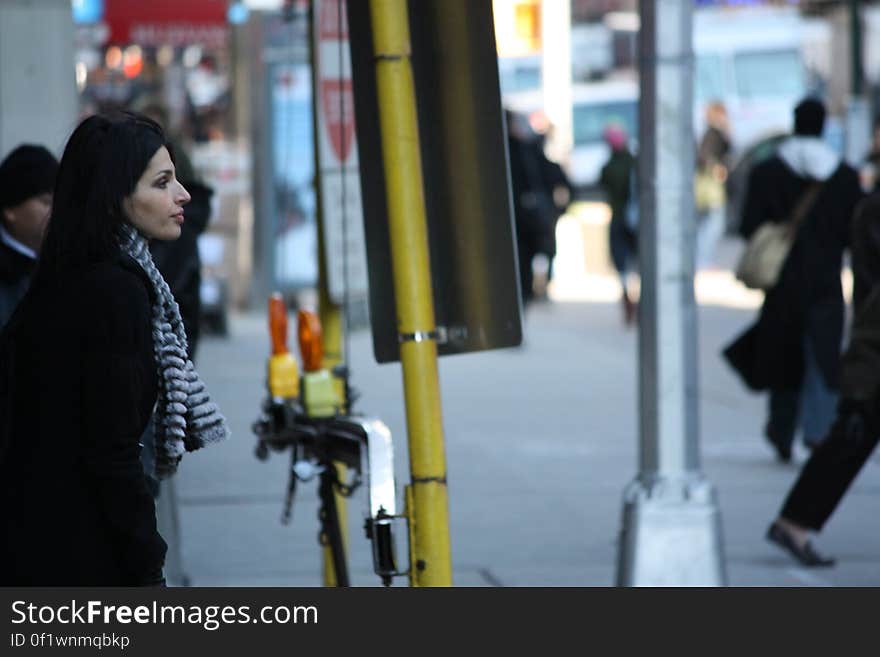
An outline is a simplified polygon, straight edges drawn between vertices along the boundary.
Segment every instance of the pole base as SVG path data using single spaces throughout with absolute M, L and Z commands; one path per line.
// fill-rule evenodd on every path
M 723 548 L 720 513 L 713 487 L 701 478 L 680 482 L 660 478 L 647 487 L 640 479 L 635 481 L 625 490 L 622 526 L 618 550 L 617 585 L 630 587 L 649 586 L 715 587 L 727 585 Z

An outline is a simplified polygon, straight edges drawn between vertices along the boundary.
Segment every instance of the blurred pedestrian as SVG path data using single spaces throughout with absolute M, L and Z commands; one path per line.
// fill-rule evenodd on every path
M 769 414 L 764 433 L 782 462 L 790 461 L 795 432 L 801 427 L 803 443 L 810 449 L 818 445 L 827 433 L 833 419 L 839 381 L 840 351 L 843 334 L 844 304 L 840 278 L 843 252 L 849 243 L 851 218 L 862 193 L 857 172 L 839 158 L 821 138 L 826 114 L 823 103 L 808 98 L 796 106 L 794 135 L 782 142 L 775 156 L 756 165 L 750 174 L 740 230 L 746 241 L 766 222 L 798 224 L 776 284 L 767 291 L 757 322 L 724 351 L 726 358 L 753 390 L 769 390 Z
M 871 147 L 860 172 L 863 188 L 867 191 L 872 191 L 880 187 L 880 118 L 875 118 L 873 125 Z
M 621 298 L 625 325 L 632 325 L 635 321 L 637 313 L 637 304 L 629 290 L 628 275 L 637 256 L 638 230 L 636 175 L 636 159 L 627 146 L 628 136 L 623 126 L 612 124 L 604 129 L 604 138 L 611 151 L 610 158 L 601 170 L 600 183 L 611 209 L 611 217 L 609 229 L 609 242 L 611 258 L 620 279 L 622 294 Z
M 548 259 L 548 278 L 552 273 L 551 262 L 556 253 L 555 230 L 557 220 L 562 213 L 570 195 L 571 187 L 561 168 L 545 156 L 543 138 L 532 130 L 525 116 L 509 111 L 506 115 L 508 135 L 508 148 L 518 251 L 521 292 L 524 305 L 535 297 L 533 261 L 538 254 L 544 254 Z
M 696 161 L 695 190 L 695 205 L 697 213 L 696 266 L 701 269 L 713 265 L 717 243 L 724 231 L 726 198 L 725 184 L 728 175 L 731 146 L 728 116 L 724 104 L 719 101 L 714 101 L 708 104 L 706 111 L 706 129 L 700 141 Z
M 541 293 L 545 299 L 547 294 L 547 288 L 553 279 L 554 261 L 557 252 L 556 233 L 556 226 L 560 217 L 565 213 L 574 196 L 574 187 L 560 164 L 546 155 L 547 143 L 553 133 L 554 126 L 543 111 L 537 111 L 530 116 L 529 122 L 534 132 L 535 157 L 540 164 L 539 184 L 549 196 L 553 206 L 553 218 L 551 224 L 545 232 L 538 252 L 546 257 L 547 261 L 546 281 Z
M 211 198 L 214 190 L 203 183 L 198 177 L 181 138 L 165 131 L 169 150 L 174 156 L 176 176 L 192 197 L 186 208 L 186 220 L 181 228 L 180 238 L 173 240 L 151 240 L 150 249 L 155 264 L 163 278 L 168 284 L 179 309 L 187 339 L 187 357 L 194 362 L 200 335 L 201 303 L 201 262 L 198 246 L 198 238 L 207 227 L 211 214 Z M 141 457 L 154 496 L 158 497 L 160 488 L 155 469 L 155 450 L 153 426 L 151 422 L 140 440 L 143 446 Z M 165 130 L 169 124 L 169 115 L 164 106 L 157 102 L 150 102 L 143 107 L 143 114 L 153 120 Z
M 37 259 L 51 207 L 58 162 L 46 148 L 37 145 L 23 144 L 14 149 L 0 164 L 0 330 L 5 325 L 27 290 Z
M 205 231 L 211 217 L 211 201 L 214 191 L 196 173 L 182 139 L 171 132 L 166 132 L 170 150 L 174 155 L 177 178 L 190 194 L 191 199 L 186 208 L 186 220 L 182 227 L 180 237 L 173 241 L 152 240 L 150 248 L 155 264 L 168 284 L 175 299 L 178 303 L 188 341 L 188 356 L 194 362 L 200 334 L 199 328 L 201 311 L 200 289 L 201 285 L 201 261 L 198 248 L 198 237 Z M 165 131 L 169 124 L 167 110 L 157 102 L 144 106 L 143 113 L 161 126 Z
M 768 529 L 767 538 L 787 551 L 802 564 L 808 566 L 831 566 L 835 561 L 816 551 L 810 540 L 810 533 L 821 531 L 855 478 L 875 448 L 880 437 L 880 192 L 875 192 L 861 203 L 853 221 L 852 258 L 855 282 L 854 297 L 854 317 L 849 346 L 842 360 L 840 394 L 835 421 L 827 439 L 814 451 L 788 495 L 778 516 Z
M 156 529 L 155 507 L 140 460 L 138 439 L 152 416 L 156 427 L 158 473 L 164 477 L 174 473 L 183 454 L 225 438 L 228 430 L 186 354 L 186 338 L 176 303 L 153 263 L 146 244 L 149 239 L 177 239 L 190 195 L 176 179 L 174 164 L 160 127 L 145 117 L 130 113 L 88 117 L 71 134 L 59 167 L 52 213 L 32 284 L 0 339 L 0 585 L 162 585 L 166 545 Z

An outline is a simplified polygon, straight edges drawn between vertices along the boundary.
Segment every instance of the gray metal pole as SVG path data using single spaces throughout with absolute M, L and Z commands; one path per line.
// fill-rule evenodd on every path
M 852 95 L 858 97 L 862 95 L 862 90 L 864 77 L 863 58 L 862 35 L 862 27 L 860 11 L 861 0 L 849 0 L 850 26 L 851 64 L 852 88 Z
M 639 475 L 625 490 L 617 579 L 618 586 L 717 586 L 726 584 L 719 511 L 714 490 L 701 474 L 698 447 L 696 309 L 693 289 L 695 228 L 692 185 L 694 164 L 693 107 L 692 0 L 640 0 L 640 117 L 639 121 L 640 249 L 641 288 L 639 341 L 640 451 Z
M 849 0 L 849 37 L 851 56 L 851 94 L 846 103 L 845 155 L 848 162 L 857 168 L 862 166 L 872 139 L 872 123 L 870 103 L 864 92 L 863 41 L 863 27 L 861 17 L 861 0 Z

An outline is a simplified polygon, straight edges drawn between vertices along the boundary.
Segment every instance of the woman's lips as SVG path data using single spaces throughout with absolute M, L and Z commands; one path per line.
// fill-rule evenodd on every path
M 175 221 L 178 225 L 182 225 L 184 222 L 184 214 L 185 213 L 181 212 L 180 213 L 173 215 L 172 215 Z

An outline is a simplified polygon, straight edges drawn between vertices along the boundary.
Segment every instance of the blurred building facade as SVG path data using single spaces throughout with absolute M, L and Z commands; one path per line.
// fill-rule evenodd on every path
M 156 101 L 168 108 L 170 131 L 185 144 L 200 175 L 217 191 L 215 213 L 204 241 L 206 266 L 227 283 L 233 306 L 247 305 L 255 289 L 281 288 L 293 292 L 314 286 L 317 274 L 311 73 L 308 50 L 308 0 L 152 0 L 5 0 L 0 3 L 0 158 L 20 141 L 42 142 L 58 153 L 78 118 L 88 113 L 114 107 L 140 108 Z M 533 116 L 536 131 L 548 129 L 548 147 L 576 182 L 589 185 L 604 158 L 601 130 L 611 120 L 625 125 L 634 140 L 638 133 L 637 33 L 639 25 L 635 0 L 493 0 L 499 68 L 505 105 Z M 842 120 L 853 86 L 851 3 L 810 0 L 778 2 L 695 0 L 696 95 L 700 104 L 722 99 L 730 110 L 736 148 L 745 153 L 756 140 L 788 129 L 789 106 L 797 95 L 810 92 L 825 96 L 833 113 L 828 138 L 841 142 Z M 864 89 L 875 117 L 880 93 L 880 4 L 860 1 Z M 782 54 L 780 38 L 768 50 L 751 27 L 771 14 L 778 17 L 777 34 L 785 33 L 784 20 L 798 27 L 786 37 L 794 50 Z M 742 61 L 726 64 L 709 51 L 723 43 L 742 50 Z M 776 94 L 757 103 L 730 85 L 745 80 L 750 95 L 765 90 Z M 695 138 L 702 130 L 703 105 L 694 105 Z M 784 85 L 768 84 L 767 79 L 786 80 Z M 548 80 L 547 70 L 563 73 Z M 555 35 L 550 50 L 547 34 Z M 718 37 L 726 25 L 730 34 Z
M 72 131 L 77 117 L 78 101 L 75 83 L 74 52 L 74 32 L 70 0 L 4 0 L 0 5 L 0 159 L 22 142 L 42 144 L 59 156 L 68 135 Z

